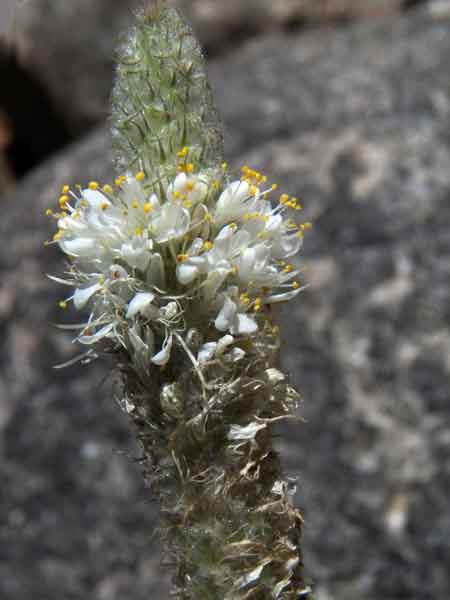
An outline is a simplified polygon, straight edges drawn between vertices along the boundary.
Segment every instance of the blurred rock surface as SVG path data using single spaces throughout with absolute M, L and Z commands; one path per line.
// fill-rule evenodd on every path
M 44 83 L 59 112 L 65 116 L 67 128 L 74 134 L 79 134 L 106 116 L 113 68 L 113 53 L 118 35 L 127 25 L 134 9 L 144 4 L 143 0 L 123 0 L 116 2 L 109 0 L 73 0 L 61 2 L 50 0 L 24 0 L 18 4 L 14 25 L 9 37 L 23 64 Z M 406 3 L 402 0 L 276 0 L 227 0 L 168 0 L 169 4 L 180 7 L 191 21 L 201 41 L 210 51 L 217 53 L 252 35 L 304 23 L 331 20 L 348 20 L 364 17 L 376 17 L 398 12 Z
M 450 307 L 450 159 L 448 62 L 450 58 L 450 24 L 413 15 L 334 31 L 326 28 L 301 35 L 266 35 L 211 66 L 227 132 L 229 155 L 236 166 L 245 163 L 264 170 L 290 192 L 304 197 L 305 216 L 315 221 L 315 230 L 307 239 L 302 261 L 310 267 L 304 277 L 311 284 L 291 313 L 283 317 L 285 367 L 305 398 L 303 413 L 308 421 L 283 444 L 289 468 L 300 476 L 298 497 L 306 517 L 304 550 L 308 571 L 317 583 L 318 600 L 448 600 L 450 552 L 450 516 L 448 509 L 450 438 Z M 116 406 L 107 382 L 108 364 L 53 372 L 50 365 L 66 360 L 76 352 L 67 335 L 52 328 L 47 323 L 78 318 L 58 312 L 57 301 L 63 291 L 43 277 L 45 272 L 60 272 L 62 261 L 56 250 L 42 248 L 49 226 L 43 210 L 54 201 L 62 183 L 112 178 L 107 136 L 102 130 L 42 167 L 22 183 L 16 195 L 5 199 L 0 229 L 4 250 L 0 255 L 0 315 L 2 332 L 0 395 L 1 461 L 0 596 L 3 600 L 67 599 L 106 600 L 165 598 L 167 589 L 159 580 L 157 543 L 150 544 L 158 513 L 143 491 L 138 467 L 125 454 L 136 454 L 126 422 Z

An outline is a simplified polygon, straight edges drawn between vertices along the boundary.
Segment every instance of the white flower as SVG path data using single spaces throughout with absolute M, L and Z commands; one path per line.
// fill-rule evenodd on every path
M 94 294 L 102 288 L 102 284 L 97 283 L 85 288 L 80 288 L 76 289 L 73 298 L 75 308 L 79 310 L 83 308 L 88 302 Z
M 155 298 L 155 294 L 151 293 L 137 293 L 134 297 L 130 303 L 129 303 L 126 315 L 126 318 L 129 319 L 139 314 L 146 316 L 154 315 L 155 308 L 150 306 Z M 149 308 L 153 308 L 153 311 L 149 310 Z
M 152 220 L 150 230 L 157 242 L 164 243 L 174 239 L 178 239 L 185 235 L 189 228 L 190 224 L 190 214 L 188 210 L 180 205 L 172 202 L 169 202 L 163 205 L 156 217 Z
M 151 259 L 152 242 L 147 237 L 141 236 L 133 236 L 133 238 L 123 244 L 120 249 L 119 255 L 132 267 L 140 270 L 145 271 Z
M 236 335 L 249 335 L 255 333 L 258 328 L 256 321 L 243 312 L 239 312 L 238 306 L 230 297 L 226 296 L 222 308 L 215 321 L 215 327 L 220 331 L 230 331 L 231 334 Z
M 220 196 L 215 207 L 214 216 L 215 221 L 220 225 L 232 221 L 236 221 L 246 213 L 255 210 L 258 199 L 257 195 L 252 195 L 251 187 L 247 182 L 238 180 L 233 182 L 227 186 Z
M 177 270 L 176 272 L 178 281 L 184 285 L 189 285 L 196 279 L 199 274 L 205 271 L 207 263 L 205 257 L 199 255 L 204 246 L 204 240 L 201 238 L 196 238 L 192 243 L 181 263 L 177 265 Z
M 200 176 L 194 175 L 188 175 L 182 171 L 175 179 L 173 183 L 169 185 L 167 192 L 168 199 L 171 201 L 182 200 L 188 203 L 196 204 L 202 202 L 206 197 L 208 193 L 208 185 Z

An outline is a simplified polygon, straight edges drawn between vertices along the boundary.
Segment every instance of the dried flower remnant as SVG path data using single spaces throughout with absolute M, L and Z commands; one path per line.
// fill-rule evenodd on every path
M 167 558 L 176 565 L 175 596 L 183 599 L 310 598 L 310 588 L 304 585 L 300 547 L 301 516 L 292 503 L 293 486 L 284 477 L 270 437 L 273 423 L 294 419 L 299 397 L 275 365 L 279 346 L 278 329 L 271 320 L 271 306 L 294 299 L 302 289 L 297 268 L 288 260 L 299 252 L 308 224 L 293 219 L 301 208 L 297 199 L 279 193 L 266 176 L 244 165 L 239 178 L 231 178 L 221 153 L 217 122 L 199 52 L 193 37 L 175 11 L 155 7 L 142 13 L 124 48 L 114 99 L 114 133 L 118 163 L 126 169 L 111 185 L 91 181 L 85 188 L 63 187 L 58 209 L 47 213 L 58 223 L 53 240 L 68 257 L 69 265 L 65 278 L 54 278 L 73 289 L 60 306 L 73 302 L 76 309 L 90 311 L 75 340 L 86 347 L 85 358 L 108 352 L 116 356 L 123 381 L 123 407 L 135 423 L 143 451 L 147 483 L 161 501 L 163 522 L 161 528 Z M 141 88 L 143 72 L 147 74 L 153 95 Z M 186 94 L 187 79 L 194 73 L 194 93 Z

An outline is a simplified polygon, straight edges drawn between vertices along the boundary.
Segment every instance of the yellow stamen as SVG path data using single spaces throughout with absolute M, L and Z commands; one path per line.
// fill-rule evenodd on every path
M 45 211 L 45 213 L 47 216 L 51 216 L 53 213 L 53 211 L 49 208 L 48 207 Z
M 193 173 L 195 170 L 195 165 L 193 163 L 189 163 L 186 165 L 186 169 L 188 173 Z
M 177 261 L 180 262 L 185 262 L 189 257 L 189 255 L 187 254 L 178 254 L 177 257 Z
M 292 287 L 295 289 L 299 289 L 300 287 L 300 283 L 297 281 L 295 281 L 292 283 Z
M 222 170 L 226 171 L 228 168 L 228 164 L 227 162 L 223 162 L 221 165 Z
M 143 233 L 143 229 L 140 227 L 136 227 L 134 232 L 136 236 L 141 236 Z
M 98 190 L 99 186 L 99 183 L 95 181 L 91 181 L 88 186 L 90 190 L 94 191 Z
M 259 297 L 255 299 L 254 307 L 254 311 L 257 312 L 259 312 L 262 308 L 262 301 Z
M 190 208 L 192 207 L 192 202 L 187 200 L 187 201 L 184 202 L 184 206 L 189 209 Z
M 203 249 L 207 251 L 208 251 L 212 249 L 214 244 L 213 243 L 212 241 L 206 240 L 205 242 L 204 240 Z
M 110 185 L 106 185 L 103 187 L 103 191 L 107 194 L 111 194 L 113 193 L 113 189 Z
M 107 209 L 110 205 L 108 202 L 104 202 L 101 204 L 101 208 L 103 211 Z
M 58 306 L 62 309 L 66 309 L 67 307 L 67 302 L 65 301 L 60 301 L 58 304 Z
M 61 209 L 64 209 L 66 207 L 69 200 L 70 199 L 68 195 L 62 195 L 59 199 L 59 205 Z
M 153 205 L 150 203 L 145 203 L 143 209 L 145 213 L 149 213 L 153 211 Z
M 274 192 L 275 191 L 278 189 L 278 184 L 272 184 L 271 188 Z
M 140 182 L 144 181 L 146 177 L 145 172 L 141 171 L 135 175 L 135 179 L 139 182 Z
M 193 191 L 195 188 L 195 182 L 191 181 L 189 181 L 188 183 L 187 181 L 186 187 L 188 191 Z
M 66 185 L 64 185 L 62 189 L 62 193 L 64 194 L 68 194 L 70 190 L 70 186 Z
M 292 272 L 294 268 L 293 265 L 289 264 L 288 264 L 284 267 L 283 272 L 288 273 Z
M 253 185 L 250 188 L 250 193 L 252 196 L 256 196 L 259 190 L 257 186 Z
M 131 206 L 132 208 L 137 209 L 139 207 L 139 203 L 135 200 L 133 200 L 131 204 Z

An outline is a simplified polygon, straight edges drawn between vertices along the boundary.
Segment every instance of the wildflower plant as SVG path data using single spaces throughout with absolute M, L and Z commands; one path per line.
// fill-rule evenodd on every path
M 308 223 L 297 223 L 298 200 L 278 191 L 266 176 L 244 165 L 238 178 L 231 176 L 223 157 L 221 128 L 216 114 L 201 52 L 191 31 L 176 11 L 155 4 L 137 14 L 136 25 L 121 43 L 113 101 L 112 129 L 118 175 L 113 185 L 91 182 L 84 188 L 63 187 L 57 212 L 48 211 L 59 227 L 53 239 L 69 259 L 65 277 L 53 279 L 74 289 L 60 306 L 72 301 L 76 309 L 88 310 L 89 316 L 78 328 L 77 341 L 85 348 L 84 361 L 106 353 L 113 355 L 122 380 L 120 403 L 136 425 L 148 487 L 161 500 L 161 535 L 167 560 L 175 566 L 174 597 L 193 600 L 284 599 L 310 598 L 310 588 L 304 583 L 300 545 L 302 517 L 291 501 L 295 486 L 283 477 L 280 462 L 271 442 L 274 424 L 295 419 L 299 396 L 276 365 L 279 348 L 279 331 L 272 318 L 272 306 L 294 299 L 302 289 L 297 270 L 288 260 L 299 252 Z

